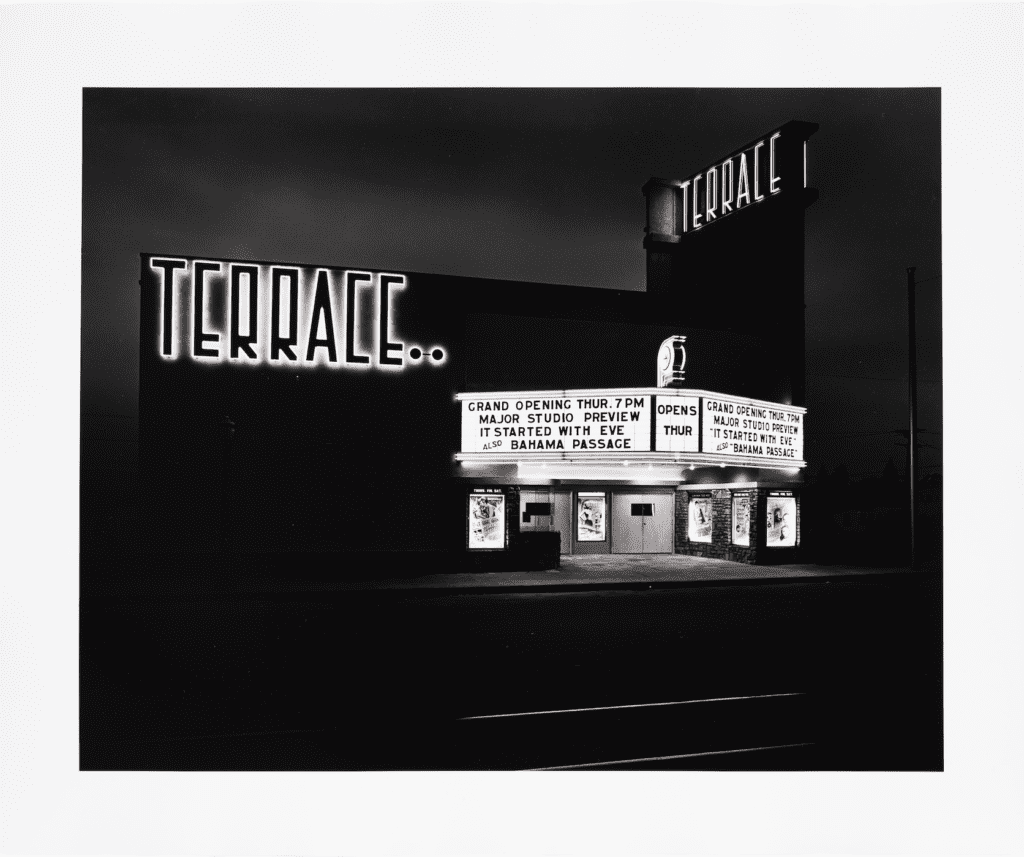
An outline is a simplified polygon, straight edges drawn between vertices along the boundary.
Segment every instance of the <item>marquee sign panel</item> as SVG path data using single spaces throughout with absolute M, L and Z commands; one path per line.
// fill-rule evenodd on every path
M 802 467 L 805 408 L 702 391 L 638 388 L 622 389 L 458 394 L 462 410 L 462 445 L 458 460 L 518 461 L 524 457 L 616 462 L 635 453 L 650 453 L 653 461 L 663 453 L 665 460 L 677 460 L 680 455 L 697 456 L 704 463 L 726 463 L 753 466 Z
M 744 455 L 779 461 L 800 461 L 803 456 L 803 413 L 770 403 L 738 402 L 705 396 L 702 400 L 702 451 L 723 454 Z
M 462 452 L 590 451 L 650 451 L 650 395 L 610 391 L 598 391 L 599 395 L 584 391 L 566 391 L 566 395 L 532 394 L 528 397 L 517 394 L 467 399 L 462 402 Z
M 673 452 L 699 452 L 699 422 L 700 398 L 691 396 L 659 396 L 655 408 L 655 442 L 657 450 Z

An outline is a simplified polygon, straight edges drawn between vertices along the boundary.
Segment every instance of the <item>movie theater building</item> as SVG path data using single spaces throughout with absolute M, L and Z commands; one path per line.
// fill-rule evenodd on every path
M 298 263 L 203 258 L 149 252 L 141 256 L 140 457 L 145 487 L 146 539 L 154 548 L 249 557 L 297 553 L 342 573 L 358 558 L 431 570 L 439 560 L 481 569 L 542 567 L 553 553 L 684 553 L 761 563 L 800 559 L 804 428 L 803 209 L 816 198 L 806 181 L 806 142 L 817 126 L 791 121 L 682 180 L 652 179 L 645 185 L 647 292 L 638 292 Z

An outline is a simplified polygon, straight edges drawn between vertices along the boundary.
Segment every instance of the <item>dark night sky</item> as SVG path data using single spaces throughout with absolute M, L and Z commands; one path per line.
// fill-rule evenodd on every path
M 0 7 L 0 179 L 4 248 L 2 336 L 5 570 L 0 581 L 5 839 L 15 852 L 176 853 L 663 853 L 1020 853 L 1020 575 L 1013 538 L 1024 472 L 1009 435 L 1021 382 L 1021 179 L 1021 3 L 822 3 L 763 3 L 9 4 Z M 639 288 L 643 271 L 641 186 L 650 175 L 681 177 L 792 117 L 821 124 L 810 145 L 810 179 L 821 195 L 807 214 L 808 454 L 812 471 L 845 460 L 853 473 L 877 473 L 896 448 L 888 431 L 905 425 L 905 266 L 919 268 L 922 426 L 936 430 L 946 396 L 945 572 L 943 578 L 945 772 L 940 776 L 679 776 L 578 774 L 571 783 L 518 776 L 275 776 L 212 778 L 207 775 L 84 776 L 77 771 L 80 659 L 78 424 L 73 402 L 81 384 L 83 465 L 104 467 L 99 483 L 131 469 L 131 422 L 137 407 L 139 251 L 238 255 Z M 940 85 L 944 231 L 940 254 L 940 98 L 937 90 L 701 90 L 562 92 L 244 92 L 158 99 L 149 89 L 101 97 L 97 87 L 521 85 Z M 940 288 L 944 284 L 946 384 L 940 384 Z M 81 347 L 77 314 L 81 246 Z M 341 653 L 339 677 L 353 658 Z
M 643 290 L 643 183 L 652 175 L 678 179 L 792 118 L 821 124 L 809 143 L 809 181 L 821 194 L 806 216 L 806 279 L 809 427 L 806 453 L 811 473 L 846 462 L 852 475 L 877 475 L 891 455 L 902 471 L 904 453 L 891 432 L 907 422 L 906 266 L 918 267 L 920 427 L 941 432 L 941 303 L 940 94 L 938 89 L 798 90 L 629 89 L 625 90 L 89 90 L 84 94 L 82 348 L 83 466 L 125 466 L 130 457 L 109 426 L 132 423 L 138 408 L 138 252 L 145 251 L 320 263 Z M 941 436 L 923 435 L 922 475 L 938 471 Z

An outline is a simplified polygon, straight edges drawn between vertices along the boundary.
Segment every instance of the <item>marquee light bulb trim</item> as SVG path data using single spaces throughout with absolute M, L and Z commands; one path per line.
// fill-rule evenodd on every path
M 456 394 L 462 410 L 460 456 L 479 456 L 492 461 L 522 460 L 527 456 L 551 456 L 553 460 L 601 460 L 625 467 L 639 461 L 677 461 L 787 469 L 803 467 L 806 409 L 765 401 L 680 388 L 614 388 L 599 390 L 534 391 Z
M 683 454 L 682 459 L 676 459 L 672 453 L 658 452 L 633 453 L 629 459 L 622 459 L 622 452 L 524 452 L 513 455 L 484 452 L 460 452 L 453 455 L 453 462 L 466 465 L 485 467 L 539 467 L 543 464 L 551 466 L 571 465 L 575 467 L 619 470 L 623 467 L 648 465 L 677 471 L 698 468 L 736 467 L 745 469 L 774 470 L 793 475 L 806 468 L 807 461 L 783 462 L 763 460 L 745 456 L 705 453 Z

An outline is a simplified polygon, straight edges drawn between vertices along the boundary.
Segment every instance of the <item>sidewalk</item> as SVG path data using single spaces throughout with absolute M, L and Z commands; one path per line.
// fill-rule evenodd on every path
M 410 577 L 358 581 L 304 582 L 278 582 L 272 588 L 278 593 L 353 591 L 423 592 L 427 590 L 444 590 L 464 592 L 502 591 L 507 592 L 568 591 L 671 588 L 748 583 L 786 583 L 837 578 L 886 576 L 896 574 L 922 574 L 906 568 L 885 568 L 809 565 L 787 565 L 761 566 L 675 554 L 667 555 L 606 555 L 562 556 L 559 570 L 480 573 L 453 572 Z

